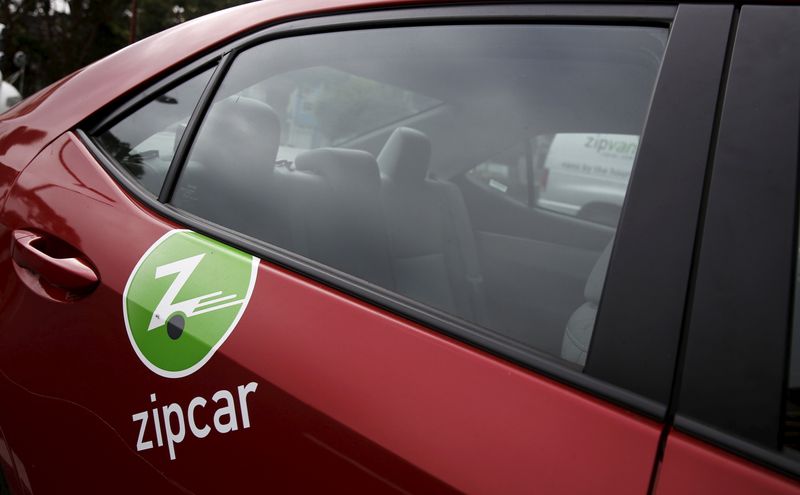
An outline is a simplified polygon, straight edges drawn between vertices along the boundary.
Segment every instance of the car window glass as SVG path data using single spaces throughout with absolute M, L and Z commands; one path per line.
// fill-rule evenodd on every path
M 96 138 L 101 147 L 129 174 L 138 181 L 152 194 L 158 195 L 178 143 L 183 134 L 187 123 L 214 69 L 208 69 L 158 96 L 101 134 Z
M 444 314 L 481 327 L 518 345 L 583 366 L 587 355 L 618 214 L 666 42 L 667 30 L 656 27 L 564 25 L 474 25 L 375 29 L 307 35 L 276 40 L 245 50 L 235 58 L 201 125 L 171 202 L 188 212 L 389 291 L 427 311 Z M 610 202 L 612 213 L 586 219 L 575 212 L 602 200 Z M 558 203 L 568 204 L 570 210 L 554 216 Z M 581 173 L 570 175 L 572 162 L 581 164 Z
M 528 187 L 529 173 L 528 167 L 530 160 L 530 148 L 525 141 L 506 150 L 500 154 L 481 163 L 467 172 L 466 177 L 475 183 L 481 185 L 496 194 L 506 198 L 518 204 L 525 205 L 530 204 L 531 199 Z
M 241 91 L 237 95 L 265 102 L 279 114 L 281 128 L 281 137 L 277 160 L 290 165 L 297 153 L 310 149 L 328 146 L 337 146 L 347 141 L 400 120 L 405 119 L 436 106 L 441 102 L 433 98 L 385 83 L 326 66 L 316 66 L 286 72 L 269 78 Z
M 520 204 L 528 205 L 610 226 L 617 225 L 639 141 L 639 135 L 584 133 L 557 133 L 526 139 L 520 144 L 498 157 L 494 157 L 467 172 L 467 176 L 470 180 Z M 532 178 L 529 186 L 529 174 Z

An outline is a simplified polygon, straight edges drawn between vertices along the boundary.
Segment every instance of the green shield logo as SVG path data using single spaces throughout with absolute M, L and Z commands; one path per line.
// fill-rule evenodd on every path
M 123 314 L 129 338 L 137 355 L 150 370 L 164 377 L 177 378 L 189 375 L 204 365 L 232 332 L 245 310 L 255 284 L 259 259 L 199 234 L 185 230 L 172 230 L 155 242 L 139 260 L 127 282 L 123 295 Z

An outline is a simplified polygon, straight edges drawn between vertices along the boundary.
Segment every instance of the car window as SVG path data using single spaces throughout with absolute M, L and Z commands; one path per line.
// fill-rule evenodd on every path
M 528 205 L 614 227 L 618 222 L 639 141 L 639 135 L 592 133 L 558 133 L 538 136 L 525 140 L 519 145 L 499 156 L 484 162 L 467 172 L 467 178 L 501 195 L 523 205 Z
M 250 98 L 269 104 L 278 114 L 281 126 L 281 137 L 277 160 L 289 166 L 298 153 L 310 149 L 328 146 L 338 146 L 349 140 L 430 109 L 441 103 L 438 99 L 397 87 L 393 85 L 326 66 L 314 66 L 285 72 L 257 83 L 238 92 L 239 96 Z
M 582 365 L 586 359 L 614 232 L 612 227 L 570 219 L 593 203 L 608 201 L 614 213 L 599 222 L 614 226 L 664 50 L 668 30 L 654 27 L 565 25 L 468 25 L 375 29 L 307 35 L 273 40 L 237 54 L 201 125 L 177 184 L 172 204 L 192 214 L 326 266 L 361 283 L 387 290 L 416 308 L 479 327 L 517 345 Z M 510 213 L 462 180 L 466 174 L 514 200 L 527 204 L 533 188 L 536 208 L 561 209 L 569 215 L 550 220 Z M 573 173 L 572 162 L 581 164 L 580 173 Z M 531 182 L 529 166 L 538 171 Z M 587 135 L 586 128 L 603 132 Z
M 493 193 L 522 205 L 532 204 L 533 199 L 528 187 L 529 181 L 529 166 L 534 163 L 531 157 L 531 149 L 527 142 L 523 142 L 477 165 L 466 173 L 468 179 L 484 187 Z M 537 178 L 534 174 L 534 183 Z
M 153 194 L 158 195 L 178 143 L 183 134 L 187 123 L 214 69 L 209 69 L 159 95 L 96 137 L 97 142 L 130 176 L 142 184 L 146 190 Z

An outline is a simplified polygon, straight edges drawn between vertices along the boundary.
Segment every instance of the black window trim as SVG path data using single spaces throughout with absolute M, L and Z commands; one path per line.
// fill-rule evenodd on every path
M 282 267 L 373 305 L 520 366 L 654 419 L 664 419 L 667 405 L 585 373 L 560 359 L 531 348 L 525 348 L 494 331 L 437 310 L 286 250 L 217 225 L 160 201 L 168 198 L 179 174 L 179 154 L 184 157 L 216 89 L 225 75 L 224 65 L 228 66 L 238 53 L 257 44 L 285 37 L 344 30 L 429 25 L 534 23 L 543 24 L 652 26 L 670 28 L 678 11 L 674 5 L 603 5 L 597 4 L 549 5 L 545 4 L 395 8 L 291 20 L 264 27 L 203 55 L 140 93 L 122 97 L 123 104 L 116 102 L 76 127 L 75 133 L 106 170 L 138 201 L 170 220 L 250 253 L 265 261 Z M 159 200 L 121 170 L 91 136 L 104 129 L 148 102 L 157 94 L 220 62 L 191 118 L 172 163 Z
M 222 57 L 207 83 L 179 141 L 167 172 L 158 197 L 159 202 L 166 204 L 170 201 L 192 145 L 204 118 L 213 101 L 214 96 L 226 74 L 235 56 L 234 52 L 227 52 Z
M 621 214 L 598 312 L 585 372 L 665 404 L 670 404 L 691 279 L 696 240 L 701 219 L 702 201 L 724 69 L 724 65 L 734 13 L 734 5 L 702 4 L 681 4 L 678 9 L 636 157 Z
M 135 96 L 126 98 L 122 97 L 120 102 L 113 102 L 107 107 L 111 110 L 102 110 L 79 124 L 79 128 L 85 129 L 89 135 L 101 134 L 150 102 L 159 95 L 180 85 L 207 70 L 214 68 L 211 78 L 218 70 L 219 63 L 225 52 L 214 52 L 200 58 L 169 74 L 142 90 L 133 89 Z
M 786 455 L 780 449 L 788 375 L 792 318 L 798 318 L 794 302 L 797 259 L 800 192 L 800 104 L 800 67 L 792 53 L 775 49 L 782 43 L 794 47 L 800 39 L 796 21 L 800 9 L 798 5 L 741 6 L 733 44 L 715 150 L 696 272 L 682 365 L 676 387 L 674 428 L 686 434 L 707 441 L 723 450 L 796 479 L 800 479 L 800 459 Z M 745 164 L 769 163 L 769 173 L 752 175 Z M 758 276 L 738 268 L 750 264 L 757 259 Z M 724 396 L 734 397 L 747 407 L 730 407 Z M 734 311 L 725 311 L 732 307 L 748 307 L 744 316 Z M 755 191 L 748 202 L 742 201 L 743 191 Z M 774 132 L 774 128 L 794 130 L 786 135 Z M 757 425 L 768 425 L 762 430 L 753 430 Z M 724 249 L 735 243 L 737 249 Z

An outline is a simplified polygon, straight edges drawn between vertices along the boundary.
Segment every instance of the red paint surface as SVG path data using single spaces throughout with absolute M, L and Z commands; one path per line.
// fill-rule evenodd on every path
M 645 493 L 659 435 L 659 425 L 405 321 L 262 261 L 249 308 L 227 341 L 203 368 L 182 380 L 156 376 L 141 363 L 131 347 L 123 324 L 121 292 L 138 258 L 171 226 L 128 197 L 106 174 L 73 135 L 66 134 L 41 153 L 23 173 L 7 203 L 0 232 L 0 395 L 9 407 L 0 408 L 0 425 L 18 462 L 15 466 L 36 493 L 63 492 L 64 482 L 94 490 L 162 492 L 166 490 L 233 493 L 265 487 L 279 491 L 414 492 L 527 493 Z M 177 459 L 171 462 L 165 448 L 136 452 L 137 428 L 130 416 L 151 407 L 149 395 L 156 392 L 159 406 L 174 402 L 186 405 L 193 396 L 206 396 L 253 381 L 260 383 L 250 402 L 250 428 L 200 439 L 189 437 L 176 447 Z M 61 238 L 82 253 L 99 271 L 101 284 L 89 297 L 67 304 L 41 298 L 13 275 L 9 258 L 10 230 L 22 228 Z
M 781 476 L 773 472 L 679 432 L 672 431 L 669 436 L 656 487 L 655 495 L 674 495 L 709 494 L 716 493 L 730 495 L 793 495 L 800 494 L 800 483 Z

